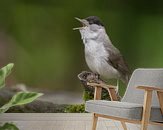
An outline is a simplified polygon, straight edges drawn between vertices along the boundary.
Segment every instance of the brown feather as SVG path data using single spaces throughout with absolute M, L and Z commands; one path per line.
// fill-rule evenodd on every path
M 111 45 L 111 47 L 108 43 L 105 47 L 106 47 L 109 54 L 109 56 L 107 62 L 117 70 L 120 74 L 121 75 L 120 80 L 121 80 L 126 84 L 127 84 L 130 78 L 131 74 L 131 73 L 128 66 L 123 57 L 118 49 Z
M 117 55 L 113 54 L 115 53 L 110 53 L 110 55 L 108 59 L 108 63 L 112 65 L 117 71 L 118 69 L 118 71 L 121 75 L 121 80 L 127 84 L 129 80 L 131 73 L 130 75 L 130 71 L 127 64 L 126 63 L 122 55 L 121 54 Z

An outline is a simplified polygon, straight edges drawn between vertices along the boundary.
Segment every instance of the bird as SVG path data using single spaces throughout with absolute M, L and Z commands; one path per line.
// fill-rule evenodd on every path
M 89 17 L 82 19 L 75 17 L 75 19 L 79 21 L 82 25 L 82 26 L 77 28 L 73 28 L 73 30 L 79 30 L 79 31 L 81 35 L 81 39 L 83 40 L 85 56 L 85 59 L 88 66 L 91 71 L 98 74 L 103 77 L 109 80 L 110 79 L 117 79 L 117 87 L 119 87 L 119 80 L 126 84 L 128 83 L 130 76 L 130 70 L 123 56 L 119 50 L 113 45 L 107 33 L 103 23 L 101 21 L 99 17 L 95 16 L 89 16 Z

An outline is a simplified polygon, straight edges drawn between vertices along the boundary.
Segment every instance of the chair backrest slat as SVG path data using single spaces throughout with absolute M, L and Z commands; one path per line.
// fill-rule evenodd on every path
M 129 102 L 143 104 L 144 98 L 144 91 L 139 89 L 136 89 L 137 86 L 147 86 L 163 88 L 163 68 L 159 68 L 161 69 L 136 69 L 133 73 L 129 82 L 128 85 L 126 92 L 122 100 L 122 102 Z M 156 94 L 156 91 L 153 95 L 152 102 L 152 106 L 159 106 L 158 98 Z

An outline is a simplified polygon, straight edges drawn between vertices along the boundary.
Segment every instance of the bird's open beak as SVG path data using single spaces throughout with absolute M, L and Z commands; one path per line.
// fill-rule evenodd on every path
M 75 19 L 79 21 L 81 23 L 82 23 L 83 26 L 81 27 L 73 28 L 73 30 L 78 30 L 84 28 L 86 25 L 87 27 L 86 22 L 84 19 L 82 19 L 75 17 Z

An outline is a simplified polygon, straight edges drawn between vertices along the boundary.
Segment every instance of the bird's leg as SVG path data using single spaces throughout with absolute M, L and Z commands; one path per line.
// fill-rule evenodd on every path
M 116 94 L 118 98 L 118 100 L 121 100 L 122 97 L 119 95 L 119 79 L 117 79 L 116 91 L 115 89 L 116 93 Z
M 116 92 L 117 94 L 119 90 L 119 79 L 117 79 Z

